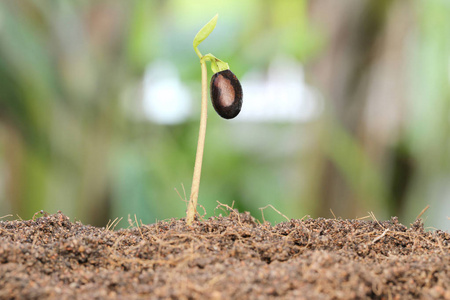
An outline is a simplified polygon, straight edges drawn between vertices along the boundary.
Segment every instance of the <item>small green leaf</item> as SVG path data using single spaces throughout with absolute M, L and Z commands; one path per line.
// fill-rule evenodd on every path
M 211 70 L 212 70 L 214 74 L 221 71 L 225 70 L 230 69 L 228 63 L 225 62 L 217 58 L 213 55 L 211 53 L 205 54 L 207 55 L 202 56 L 201 60 L 206 61 L 210 61 L 211 65 Z
M 218 66 L 216 60 L 212 60 L 210 61 L 211 65 L 211 70 L 212 70 L 214 74 L 220 71 Z
M 217 23 L 218 15 L 217 13 L 201 30 L 197 33 L 194 39 L 193 44 L 194 49 L 196 49 L 201 42 L 206 39 L 209 35 L 214 29 Z
M 223 71 L 231 68 L 229 67 L 228 63 L 225 62 L 218 59 L 217 62 L 218 67 L 219 71 Z

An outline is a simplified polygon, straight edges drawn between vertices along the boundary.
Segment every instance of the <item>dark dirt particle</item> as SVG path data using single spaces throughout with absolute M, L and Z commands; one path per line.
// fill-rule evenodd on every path
M 31 221 L 0 221 L 0 299 L 217 299 L 450 299 L 450 234 L 441 231 L 426 232 L 420 220 L 413 223 L 409 229 L 395 218 L 382 222 L 358 220 L 342 220 L 316 219 L 292 220 L 272 226 L 258 223 L 248 214 L 231 210 L 228 217 L 216 217 L 187 226 L 184 220 L 171 220 L 124 230 L 113 231 L 72 222 L 62 214 L 46 215 Z

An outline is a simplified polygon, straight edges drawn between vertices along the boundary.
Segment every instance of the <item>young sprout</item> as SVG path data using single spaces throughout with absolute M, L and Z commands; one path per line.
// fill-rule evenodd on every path
M 216 26 L 218 15 L 216 14 L 197 34 L 194 39 L 193 44 L 194 49 L 200 60 L 202 76 L 201 110 L 199 136 L 196 155 L 192 185 L 186 218 L 186 222 L 189 226 L 193 222 L 195 217 L 199 190 L 202 163 L 205 140 L 207 117 L 207 72 L 206 61 L 211 62 L 211 68 L 214 74 L 211 79 L 211 101 L 217 113 L 222 117 L 226 119 L 231 119 L 237 116 L 241 110 L 243 93 L 242 88 L 237 78 L 229 69 L 229 64 L 210 54 L 202 55 L 198 49 L 199 44 L 209 36 Z

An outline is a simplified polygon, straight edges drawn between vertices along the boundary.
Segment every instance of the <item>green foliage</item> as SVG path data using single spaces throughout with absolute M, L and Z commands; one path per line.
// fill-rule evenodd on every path
M 217 23 L 218 14 L 216 14 L 196 35 L 193 42 L 193 46 L 195 51 L 200 59 L 206 61 L 211 61 L 211 68 L 214 73 L 229 69 L 229 64 L 217 58 L 210 53 L 203 56 L 198 49 L 199 44 L 205 40 L 214 29 Z

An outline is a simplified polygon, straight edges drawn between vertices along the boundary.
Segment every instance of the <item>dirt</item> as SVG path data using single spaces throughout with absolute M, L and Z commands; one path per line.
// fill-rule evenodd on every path
M 113 222 L 106 228 L 99 228 L 72 222 L 62 213 L 47 215 L 31 220 L 0 221 L 0 299 L 260 299 L 450 299 L 450 234 L 442 231 L 425 232 L 420 219 L 409 227 L 400 224 L 395 217 L 387 221 L 368 220 L 318 219 L 291 220 L 273 226 L 268 223 L 261 224 L 248 214 L 232 210 L 228 216 L 218 216 L 187 226 L 183 219 L 164 221 L 149 225 L 141 225 L 115 231 Z

